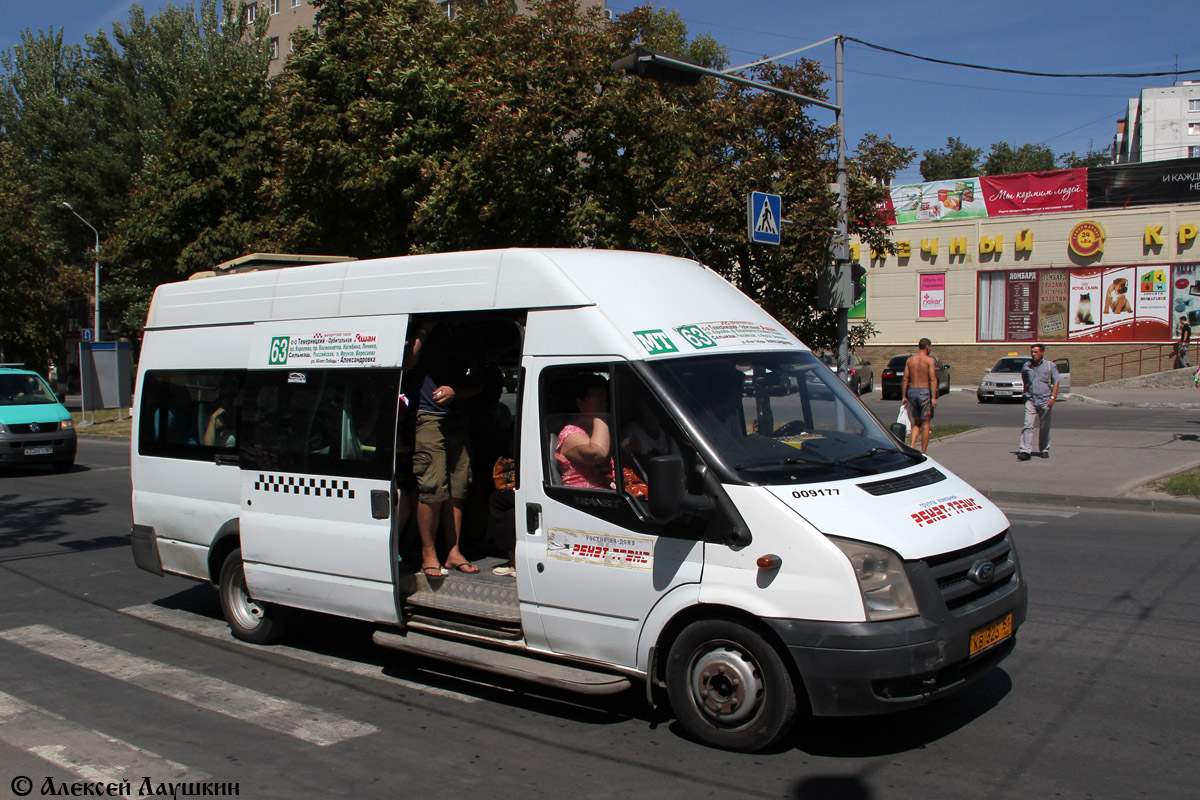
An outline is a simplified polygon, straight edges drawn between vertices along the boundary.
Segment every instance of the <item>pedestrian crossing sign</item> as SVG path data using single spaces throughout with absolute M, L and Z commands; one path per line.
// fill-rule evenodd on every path
M 780 244 L 781 218 L 781 199 L 779 195 L 757 192 L 751 192 L 747 199 L 748 223 L 748 234 L 750 242 L 775 245 Z

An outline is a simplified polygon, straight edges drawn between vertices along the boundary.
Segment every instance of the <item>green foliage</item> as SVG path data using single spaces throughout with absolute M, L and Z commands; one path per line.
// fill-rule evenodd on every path
M 1086 168 L 1110 165 L 1113 161 L 1111 152 L 1104 150 L 1094 150 L 1089 148 L 1088 152 L 1082 156 L 1072 151 L 1066 153 L 1059 156 L 1059 163 L 1064 168 Z
M 79 291 L 85 283 L 80 272 L 69 267 L 52 268 L 48 231 L 39 218 L 36 194 L 27 179 L 34 171 L 33 167 L 10 142 L 0 141 L 0 237 L 0 362 L 24 362 L 29 368 L 41 371 L 61 348 L 63 336 L 56 309 L 64 302 L 64 293 Z
M 708 79 L 691 88 L 664 86 L 613 73 L 608 66 L 639 43 L 719 68 L 729 63 L 726 50 L 710 37 L 690 37 L 678 13 L 639 7 L 610 23 L 571 0 L 532 0 L 532 15 L 516 14 L 511 0 L 462 0 L 452 21 L 430 0 L 325 0 L 318 8 L 319 33 L 301 32 L 283 73 L 267 82 L 264 25 L 247 32 L 241 13 L 219 26 L 215 0 L 196 6 L 169 8 L 149 18 L 135 5 L 126 24 L 89 38 L 85 49 L 65 47 L 59 36 L 29 36 L 3 60 L 7 79 L 0 86 L 0 121 L 36 216 L 46 221 L 43 248 L 88 264 L 88 231 L 50 206 L 67 199 L 103 233 L 103 310 L 130 331 L 140 325 L 154 286 L 254 250 L 374 256 L 522 245 L 640 249 L 696 257 L 729 278 L 815 346 L 833 341 L 834 314 L 814 309 L 816 274 L 830 264 L 830 230 L 836 223 L 834 133 L 828 112 Z M 867 136 L 850 161 L 850 226 L 872 246 L 887 247 L 887 229 L 876 210 L 888 180 L 914 156 L 883 137 Z M 782 194 L 789 225 L 780 247 L 750 246 L 745 231 L 745 195 L 755 189 Z M 804 60 L 794 67 L 765 65 L 752 70 L 754 78 L 818 98 L 826 78 L 818 63 Z M 858 345 L 875 330 L 867 323 L 853 329 Z
M 991 150 L 984 162 L 982 175 L 999 175 L 1052 170 L 1056 168 L 1055 154 L 1045 145 L 1027 144 L 1015 149 L 1005 142 L 992 144 Z
M 945 148 L 938 150 L 926 150 L 920 165 L 920 171 L 924 181 L 933 181 L 969 177 L 979 174 L 979 160 L 982 155 L 982 150 L 968 146 L 956 137 L 949 137 Z

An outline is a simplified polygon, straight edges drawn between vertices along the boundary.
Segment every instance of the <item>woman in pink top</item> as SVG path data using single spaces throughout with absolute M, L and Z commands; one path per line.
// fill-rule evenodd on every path
M 610 431 L 607 420 L 608 402 L 607 382 L 602 376 L 588 373 L 571 379 L 569 396 L 579 413 L 559 432 L 555 458 L 564 485 L 581 488 L 614 489 Z

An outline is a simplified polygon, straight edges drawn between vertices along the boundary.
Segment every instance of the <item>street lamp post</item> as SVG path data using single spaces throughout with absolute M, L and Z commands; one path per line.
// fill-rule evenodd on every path
M 100 269 L 99 265 L 100 239 L 98 232 L 90 223 L 74 210 L 69 203 L 62 201 L 60 206 L 69 211 L 94 232 L 95 238 L 94 289 L 94 341 L 100 341 L 101 337 L 100 308 Z

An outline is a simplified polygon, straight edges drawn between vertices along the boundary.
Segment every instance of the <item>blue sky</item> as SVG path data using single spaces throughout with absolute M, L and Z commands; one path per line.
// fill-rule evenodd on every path
M 655 5 L 679 11 L 693 34 L 708 33 L 728 48 L 733 65 L 796 49 L 839 33 L 898 50 L 941 59 L 1032 71 L 1066 73 L 1119 73 L 1200 70 L 1200 46 L 1195 35 L 1195 0 L 1161 0 L 1150 5 L 1104 0 L 1008 0 L 1004 2 L 932 0 L 904 3 L 893 0 L 742 0 L 677 0 Z M 918 160 L 897 180 L 918 180 L 919 152 L 942 147 L 952 135 L 986 151 L 995 142 L 1044 144 L 1057 153 L 1108 147 L 1129 99 L 1145 86 L 1169 86 L 1175 77 L 1127 79 L 1054 79 L 996 74 L 922 62 L 847 43 L 845 66 L 847 127 L 851 148 L 866 131 L 892 135 L 896 142 L 918 150 Z M 0 49 L 14 45 L 23 29 L 64 28 L 67 40 L 81 43 L 84 36 L 128 18 L 128 0 L 0 0 Z M 804 54 L 822 62 L 832 76 L 835 49 L 828 43 Z M 633 8 L 636 0 L 609 0 L 609 8 L 619 13 Z M 144 0 L 148 15 L 168 4 L 168 0 Z M 814 108 L 812 113 L 820 119 L 833 113 Z M 1200 81 L 1200 72 L 1180 78 Z

